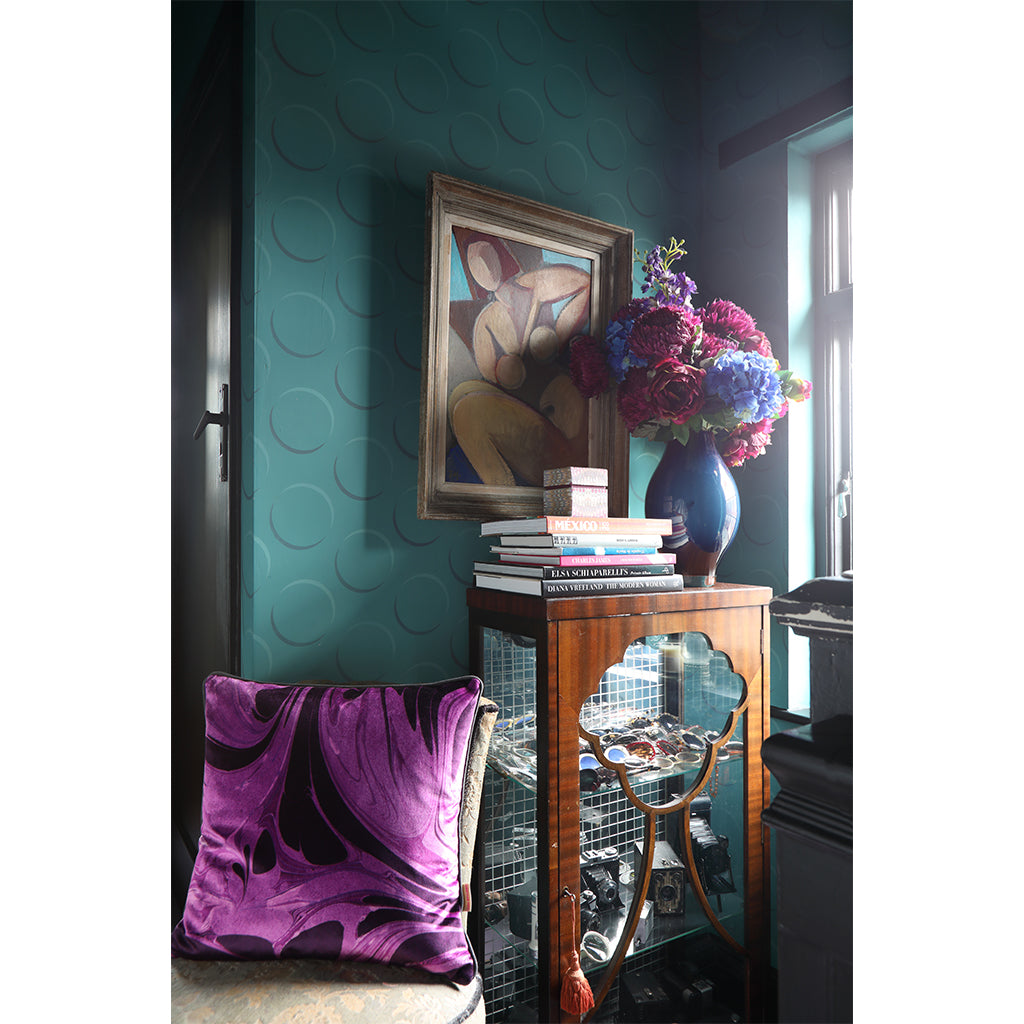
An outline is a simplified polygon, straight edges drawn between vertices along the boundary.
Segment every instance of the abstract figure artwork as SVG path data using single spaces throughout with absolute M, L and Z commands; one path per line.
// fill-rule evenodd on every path
M 448 423 L 452 436 L 447 451 L 445 480 L 505 486 L 542 484 L 544 467 L 585 463 L 587 455 L 586 402 L 568 378 L 568 340 L 587 329 L 590 313 L 591 261 L 570 257 L 463 228 L 453 228 L 449 313 Z
M 425 312 L 424 373 L 421 413 L 420 517 L 484 519 L 540 511 L 544 469 L 562 466 L 599 464 L 617 472 L 622 446 L 609 434 L 615 423 L 598 404 L 584 399 L 569 379 L 569 341 L 614 311 L 616 299 L 630 290 L 632 232 L 434 174 L 427 196 L 434 204 L 428 253 L 431 262 Z

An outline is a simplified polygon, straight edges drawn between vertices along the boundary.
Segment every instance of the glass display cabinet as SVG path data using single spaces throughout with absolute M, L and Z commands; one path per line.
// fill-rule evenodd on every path
M 761 739 L 769 734 L 769 587 L 720 584 L 683 593 L 549 599 L 472 588 L 468 592 L 471 667 L 501 709 L 489 753 L 480 823 L 470 929 L 483 973 L 488 1024 L 509 1021 L 762 1021 L 768 962 L 768 851 L 761 822 L 770 782 L 760 760 Z M 561 978 L 574 946 L 597 1005 L 583 1017 L 560 1009 Z

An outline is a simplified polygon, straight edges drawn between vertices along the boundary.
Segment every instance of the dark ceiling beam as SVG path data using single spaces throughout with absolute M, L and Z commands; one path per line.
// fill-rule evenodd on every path
M 721 142 L 719 146 L 719 168 L 723 169 L 752 154 L 790 137 L 834 115 L 853 107 L 853 80 L 850 76 L 789 108 Z

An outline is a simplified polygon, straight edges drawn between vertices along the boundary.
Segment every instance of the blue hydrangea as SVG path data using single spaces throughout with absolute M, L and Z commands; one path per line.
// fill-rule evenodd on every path
M 782 407 L 784 399 L 773 361 L 755 352 L 726 351 L 720 354 L 707 372 L 705 380 L 705 391 L 708 396 L 720 399 L 739 421 L 746 422 L 758 422 L 766 418 L 777 416 Z
M 646 360 L 639 359 L 631 354 L 628 347 L 628 339 L 635 321 L 631 319 L 619 320 L 609 325 L 606 335 L 605 342 L 608 349 L 607 362 L 616 384 L 623 380 L 628 369 L 632 366 L 647 366 Z

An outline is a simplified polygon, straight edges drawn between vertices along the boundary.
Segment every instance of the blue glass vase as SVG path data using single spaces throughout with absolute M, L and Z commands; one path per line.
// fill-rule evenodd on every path
M 707 587 L 714 586 L 718 561 L 735 536 L 740 518 L 740 501 L 735 481 L 716 448 L 712 431 L 691 434 L 686 444 L 670 441 L 648 484 L 645 500 L 645 515 L 649 518 L 666 518 L 672 520 L 672 534 L 666 537 L 661 550 L 676 553 L 676 572 L 684 577 L 685 586 Z

